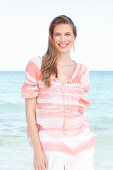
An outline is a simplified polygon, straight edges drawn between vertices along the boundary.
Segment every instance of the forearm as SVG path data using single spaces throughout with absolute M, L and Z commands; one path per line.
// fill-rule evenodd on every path
M 32 104 L 32 99 L 30 100 L 26 100 L 26 116 L 27 124 L 31 139 L 34 152 L 37 152 L 35 153 L 42 151 L 42 147 L 40 141 L 38 130 L 37 124 L 36 121 L 35 115 L 36 109 L 35 111 L 35 106 L 36 105 Z

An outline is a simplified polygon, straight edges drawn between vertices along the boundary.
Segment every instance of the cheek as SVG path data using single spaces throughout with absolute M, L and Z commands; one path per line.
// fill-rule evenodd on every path
M 71 45 L 73 42 L 73 38 L 70 38 L 70 36 L 67 40 Z
M 53 40 L 54 42 L 58 42 L 59 40 L 59 38 L 58 37 L 54 37 Z
M 70 36 L 67 40 L 71 43 L 73 43 L 73 38 L 71 37 Z

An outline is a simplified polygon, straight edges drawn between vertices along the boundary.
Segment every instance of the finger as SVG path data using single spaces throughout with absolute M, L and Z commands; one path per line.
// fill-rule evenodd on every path
M 35 169 L 33 170 L 39 170 L 37 165 L 35 165 Z
M 41 170 L 45 170 L 44 165 L 44 163 L 41 167 Z
M 34 170 L 38 170 L 36 164 L 34 162 L 33 166 L 34 164 Z
M 44 163 L 45 165 L 46 170 L 48 167 L 48 163 L 47 159 L 45 159 Z
M 39 167 L 35 166 L 34 170 L 38 170 L 38 168 Z
M 38 170 L 42 170 L 41 166 L 39 164 L 38 169 Z

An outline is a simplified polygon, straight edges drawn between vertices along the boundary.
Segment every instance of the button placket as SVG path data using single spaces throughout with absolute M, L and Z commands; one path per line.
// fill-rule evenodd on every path
M 63 111 L 64 116 L 63 121 L 63 129 L 65 134 L 67 134 L 68 126 L 66 120 L 66 115 L 65 102 L 66 98 L 65 100 L 65 87 L 72 82 L 72 80 L 68 80 L 65 84 L 62 84 L 58 79 L 57 81 L 59 82 L 59 86 L 61 86 L 62 91 L 61 89 L 62 97 Z

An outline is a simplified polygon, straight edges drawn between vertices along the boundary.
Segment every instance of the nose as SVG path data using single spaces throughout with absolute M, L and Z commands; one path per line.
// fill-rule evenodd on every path
M 60 36 L 60 41 L 65 41 L 65 36 L 63 35 Z

